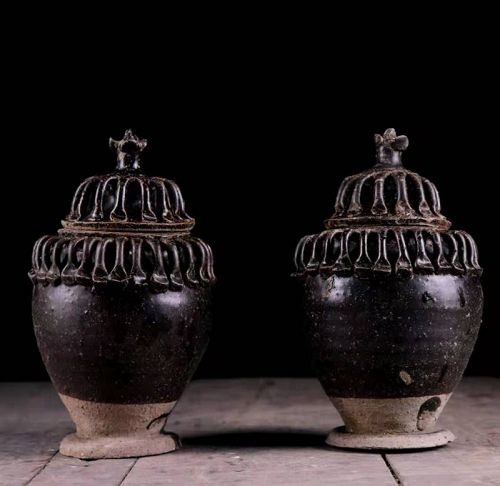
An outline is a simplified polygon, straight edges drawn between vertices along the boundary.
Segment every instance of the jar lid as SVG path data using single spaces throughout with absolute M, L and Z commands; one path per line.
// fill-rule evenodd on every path
M 337 195 L 334 215 L 324 222 L 327 229 L 366 226 L 420 226 L 447 229 L 452 225 L 441 213 L 440 198 L 435 185 L 427 179 L 404 168 L 402 164 L 402 152 L 407 149 L 409 142 L 405 135 L 397 136 L 396 131 L 392 128 L 385 130 L 383 135 L 376 134 L 375 138 L 377 163 L 371 169 L 348 177 L 342 182 Z
M 121 140 L 110 139 L 110 147 L 117 152 L 117 165 L 114 172 L 85 179 L 78 187 L 73 198 L 70 213 L 62 223 L 63 227 L 60 233 L 143 234 L 184 233 L 192 229 L 195 223 L 194 219 L 187 215 L 182 195 L 176 183 L 165 178 L 148 176 L 141 171 L 141 155 L 147 144 L 147 140 L 140 138 L 128 129 Z
M 212 284 L 215 280 L 212 251 L 208 244 L 190 233 L 195 221 L 185 213 L 183 198 L 178 187 L 173 181 L 164 178 L 147 176 L 141 170 L 141 154 L 148 143 L 127 130 L 121 141 L 110 140 L 110 146 L 117 151 L 117 166 L 115 171 L 105 175 L 89 177 L 79 185 L 74 196 L 70 213 L 62 223 L 63 227 L 57 236 L 45 235 L 38 239 L 33 248 L 31 269 L 29 275 L 35 285 L 80 285 L 93 287 L 110 285 L 122 288 L 138 286 L 155 292 L 180 291 L 186 287 L 192 288 Z
M 296 276 L 320 274 L 325 275 L 355 275 L 361 278 L 372 276 L 393 275 L 406 278 L 416 274 L 481 274 L 476 245 L 471 236 L 464 231 L 450 230 L 451 224 L 441 213 L 439 193 L 433 183 L 417 174 L 404 168 L 401 161 L 402 153 L 408 146 L 408 137 L 397 135 L 395 129 L 388 129 L 381 135 L 375 135 L 377 162 L 370 170 L 345 178 L 338 191 L 334 215 L 325 221 L 326 230 L 317 234 L 304 236 L 297 245 L 295 255 Z

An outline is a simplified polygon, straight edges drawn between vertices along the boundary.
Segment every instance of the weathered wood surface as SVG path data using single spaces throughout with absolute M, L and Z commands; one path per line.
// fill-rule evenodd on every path
M 447 447 L 428 451 L 423 453 L 387 454 L 387 460 L 402 484 L 410 486 L 416 485 L 435 486 L 451 485 L 456 486 L 485 485 L 500 485 L 500 380 L 489 378 L 470 378 L 464 380 L 451 399 L 440 420 L 441 425 L 452 430 L 456 437 L 456 441 Z
M 466 378 L 443 413 L 441 424 L 452 429 L 458 440 L 448 447 L 429 451 L 381 455 L 374 453 L 349 452 L 327 448 L 323 443 L 326 433 L 342 422 L 315 379 L 255 379 L 199 381 L 192 383 L 170 418 L 168 428 L 183 436 L 184 448 L 176 453 L 138 459 L 86 461 L 65 457 L 57 453 L 58 441 L 74 427 L 49 383 L 14 384 L 0 383 L 0 485 L 126 485 L 192 485 L 205 484 L 228 485 L 365 485 L 471 485 L 475 484 L 500 485 L 500 380 L 488 378 Z

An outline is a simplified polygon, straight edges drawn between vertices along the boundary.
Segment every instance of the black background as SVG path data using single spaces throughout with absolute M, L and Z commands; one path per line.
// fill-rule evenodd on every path
M 73 192 L 84 177 L 113 169 L 114 157 L 107 145 L 109 136 L 120 138 L 127 127 L 150 141 L 142 164 L 147 173 L 169 177 L 180 185 L 189 214 L 196 218 L 195 234 L 213 246 L 217 278 L 214 330 L 211 343 L 198 371 L 198 377 L 281 375 L 299 376 L 312 374 L 300 329 L 300 302 L 293 297 L 292 256 L 299 237 L 322 230 L 322 221 L 331 215 L 337 188 L 344 177 L 366 169 L 374 163 L 373 134 L 391 126 L 410 137 L 410 147 L 403 157 L 406 166 L 431 179 L 440 191 L 444 213 L 456 228 L 468 231 L 477 242 L 484 271 L 485 308 L 483 325 L 467 373 L 500 376 L 498 309 L 495 286 L 498 277 L 496 240 L 498 140 L 497 127 L 482 117 L 495 115 L 494 80 L 483 65 L 469 57 L 467 67 L 476 69 L 473 85 L 462 76 L 465 64 L 448 61 L 446 73 L 414 63 L 404 83 L 400 69 L 381 69 L 381 58 L 366 62 L 365 72 L 349 77 L 336 61 L 290 51 L 285 57 L 263 52 L 262 58 L 231 56 L 215 59 L 206 50 L 183 60 L 157 58 L 150 60 L 160 71 L 153 72 L 131 54 L 130 63 L 116 61 L 110 53 L 106 66 L 92 66 L 83 57 L 75 61 L 43 51 L 35 45 L 11 77 L 11 85 L 4 95 L 9 108 L 3 113 L 8 126 L 3 143 L 3 282 L 3 313 L 0 346 L 0 380 L 47 380 L 33 336 L 30 312 L 31 284 L 27 276 L 33 242 L 41 235 L 56 232 L 68 211 Z

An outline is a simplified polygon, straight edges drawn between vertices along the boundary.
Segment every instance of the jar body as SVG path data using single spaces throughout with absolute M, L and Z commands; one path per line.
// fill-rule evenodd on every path
M 333 275 L 326 278 L 320 274 L 302 276 L 306 328 L 311 346 L 315 369 L 326 392 L 345 421 L 347 432 L 362 434 L 409 433 L 427 431 L 431 429 L 464 371 L 476 340 L 481 320 L 483 297 L 478 275 L 414 275 L 406 280 L 393 276 L 362 278 L 354 276 L 345 277 Z
M 403 167 L 402 155 L 409 145 L 409 138 L 390 127 L 381 134 L 375 134 L 376 162 L 371 168 L 345 178 L 339 187 L 333 215 L 325 221 L 325 231 L 303 237 L 298 243 L 295 254 L 296 275 L 302 282 L 307 326 L 317 371 L 323 387 L 344 420 L 345 426 L 333 430 L 327 438 L 328 445 L 358 449 L 421 449 L 445 445 L 455 439 L 449 429 L 433 430 L 434 425 L 464 371 L 476 340 L 481 322 L 483 296 L 479 278 L 482 272 L 475 242 L 467 232 L 451 228 L 451 223 L 442 213 L 438 190 L 430 180 Z
M 211 320 L 209 287 L 190 288 L 186 286 L 177 291 L 152 292 L 146 287 L 133 286 L 126 288 L 110 285 L 92 287 L 80 285 L 45 285 L 38 283 L 33 288 L 33 318 L 36 337 L 43 360 L 54 385 L 68 409 L 77 427 L 78 444 L 63 442 L 61 449 L 65 454 L 81 457 L 120 457 L 162 452 L 176 447 L 171 436 L 158 434 L 196 368 L 208 343 Z M 135 436 L 135 443 L 122 450 L 107 451 L 95 446 L 96 439 L 110 436 Z M 93 450 L 85 449 L 84 440 L 90 438 L 94 439 L 88 442 Z
M 144 174 L 141 165 L 141 155 L 148 143 L 128 129 L 121 140 L 109 139 L 109 145 L 117 154 L 115 171 L 88 177 L 77 186 L 69 211 L 57 235 L 44 235 L 34 243 L 30 275 L 34 286 L 32 304 L 34 328 L 42 358 L 53 383 L 76 425 L 77 432 L 64 438 L 59 449 L 62 454 L 87 459 L 134 457 L 171 452 L 180 446 L 175 434 L 164 432 L 165 422 L 195 370 L 207 345 L 211 322 L 210 307 L 210 289 L 215 280 L 212 251 L 208 244 L 190 233 L 196 221 L 187 214 L 180 187 L 172 179 Z

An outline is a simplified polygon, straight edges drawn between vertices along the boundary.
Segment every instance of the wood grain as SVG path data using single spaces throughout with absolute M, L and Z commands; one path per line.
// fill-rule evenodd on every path
M 455 433 L 457 441 L 447 447 L 428 451 L 381 455 L 374 453 L 350 452 L 327 448 L 324 444 L 324 437 L 330 429 L 341 424 L 341 420 L 315 379 L 278 379 L 213 380 L 193 382 L 170 417 L 167 428 L 181 435 L 184 445 L 183 450 L 170 454 L 134 459 L 86 461 L 65 457 L 57 453 L 58 445 L 63 436 L 73 430 L 72 422 L 49 383 L 0 383 L 0 486 L 35 485 L 165 485 L 232 484 L 257 486 L 264 485 L 394 485 L 470 485 L 475 484 L 500 485 L 500 380 L 491 378 L 469 378 L 464 380 L 444 411 L 440 423 Z
M 450 429 L 456 436 L 456 441 L 447 447 L 421 452 L 387 455 L 387 460 L 403 485 L 443 486 L 448 484 L 456 486 L 479 484 L 484 485 L 500 485 L 500 380 L 492 378 L 465 378 L 451 399 L 440 420 L 440 424 Z

